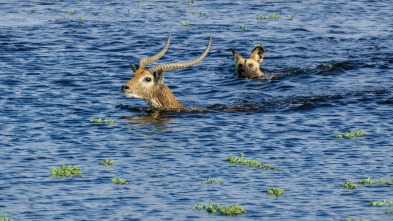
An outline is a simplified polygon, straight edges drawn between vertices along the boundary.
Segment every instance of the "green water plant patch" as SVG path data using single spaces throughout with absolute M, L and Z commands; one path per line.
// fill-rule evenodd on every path
M 224 181 L 220 180 L 217 178 L 214 180 L 210 178 L 210 175 L 207 180 L 202 180 L 202 183 L 206 184 L 210 184 L 213 183 L 218 184 L 216 183 L 222 184 L 223 182 Z
M 381 185 L 387 184 L 388 185 L 393 185 L 393 179 L 391 180 L 385 180 L 382 178 L 378 180 L 374 180 L 373 182 L 369 176 L 368 179 L 363 179 L 359 181 L 359 184 L 368 185 L 373 185 L 379 183 Z
M 2 216 L 0 216 L 0 221 L 13 221 L 13 219 L 9 219 L 7 216 L 5 211 L 3 210 L 4 217 Z
M 267 16 L 262 16 L 256 15 L 256 19 L 265 20 L 269 19 L 268 18 Z
M 387 210 L 384 212 L 387 214 L 393 214 L 393 210 L 391 209 Z
M 195 23 L 193 22 L 185 21 L 181 21 L 181 25 L 195 25 Z
M 349 183 L 345 181 L 345 183 L 344 184 L 340 184 L 340 186 L 342 186 L 348 189 L 349 190 L 353 190 L 357 188 L 357 185 L 356 184 L 352 184 L 352 182 L 349 182 Z
M 225 160 L 231 163 L 243 165 L 247 165 L 250 167 L 257 167 L 262 168 L 266 170 L 271 170 L 282 171 L 282 169 L 280 168 L 276 168 L 269 165 L 267 165 L 260 163 L 255 160 L 249 160 L 243 159 L 244 155 L 242 153 L 239 158 L 236 156 L 229 157 Z
M 98 163 L 101 165 L 116 165 L 114 161 L 115 160 L 109 160 L 106 158 L 102 161 Z
M 126 180 L 119 178 L 112 178 L 111 181 L 112 183 L 124 185 L 128 185 L 128 182 Z
M 238 27 L 241 29 L 244 30 L 248 29 L 247 28 L 247 26 L 243 25 L 242 25 Z
M 366 205 L 375 206 L 385 206 L 386 202 L 386 200 L 380 202 L 376 202 L 370 201 L 370 203 Z
M 272 186 L 272 189 L 267 190 L 268 195 L 269 194 L 273 194 L 277 196 L 282 195 L 284 192 L 284 190 L 279 188 L 274 188 L 276 187 Z
M 375 184 L 378 182 L 376 181 L 372 181 L 370 176 L 369 178 L 368 176 L 368 179 L 363 179 L 359 181 L 359 184 L 370 185 Z
M 279 15 L 274 13 L 270 16 L 270 19 L 278 19 L 279 17 Z
M 231 215 L 235 215 L 243 213 L 247 213 L 246 212 L 243 207 L 242 207 L 237 204 L 232 206 L 224 207 L 218 204 L 214 206 L 212 203 L 212 201 L 211 199 L 208 206 L 202 206 L 201 203 L 198 203 L 198 205 L 191 208 L 200 210 L 204 209 L 210 213 L 217 213 L 224 214 L 228 216 Z
M 56 167 L 51 170 L 52 176 L 50 177 L 54 177 L 58 176 L 63 177 L 67 177 L 71 176 L 72 177 L 76 176 L 83 177 L 80 173 L 80 168 L 78 168 L 75 164 L 74 166 L 68 165 L 63 165 L 59 167 L 61 168 Z
M 356 129 L 355 131 L 346 132 L 340 135 L 336 134 L 335 137 L 336 138 L 352 138 L 360 136 L 364 136 L 366 134 Z
M 346 221 L 368 221 L 370 220 L 362 219 L 356 220 L 352 220 L 348 218 L 343 219 Z
M 113 120 L 115 119 L 111 120 L 107 118 L 104 118 L 106 119 L 102 121 L 100 117 L 99 119 L 91 119 L 90 122 L 101 123 L 103 123 L 108 124 L 106 123 L 114 124 L 115 120 Z

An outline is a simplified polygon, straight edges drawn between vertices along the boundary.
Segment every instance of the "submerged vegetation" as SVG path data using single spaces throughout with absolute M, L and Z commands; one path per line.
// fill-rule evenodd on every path
M 119 178 L 112 178 L 111 181 L 113 183 L 123 185 L 128 185 L 128 182 L 126 180 Z
M 273 185 L 272 188 L 272 189 L 267 190 L 268 195 L 269 194 L 273 194 L 277 196 L 282 195 L 284 192 L 284 190 L 279 188 L 276 189 Z
M 269 165 L 267 165 L 260 163 L 255 160 L 249 160 L 243 159 L 244 155 L 242 153 L 239 158 L 236 156 L 229 157 L 225 160 L 231 163 L 243 165 L 247 165 L 250 167 L 257 167 L 262 168 L 266 170 L 270 170 L 269 169 L 278 171 L 282 171 L 282 169 L 280 168 L 276 168 Z
M 198 203 L 198 205 L 191 208 L 200 210 L 204 209 L 210 213 L 215 213 L 219 212 L 220 214 L 231 215 L 235 215 L 243 213 L 247 213 L 246 212 L 243 207 L 242 207 L 237 204 L 232 206 L 224 207 L 218 204 L 215 206 L 213 206 L 212 201 L 211 199 L 208 206 L 202 206 L 201 203 Z
M 98 163 L 101 165 L 116 165 L 114 162 L 114 160 L 107 160 L 107 158 L 106 158 L 102 161 Z
M 336 134 L 335 137 L 336 138 L 353 138 L 358 136 L 362 136 L 366 135 L 362 132 L 356 129 L 355 131 L 352 131 L 344 133 L 340 135 Z
M 202 180 L 202 183 L 207 184 L 214 183 L 218 183 L 222 184 L 223 182 L 223 181 L 218 179 L 218 178 L 214 180 L 210 179 L 210 175 L 207 180 Z
M 75 164 L 74 166 L 68 165 L 64 165 L 64 164 L 59 168 L 55 167 L 50 171 L 52 174 L 51 178 L 52 177 L 60 176 L 61 177 L 67 177 L 71 176 L 72 177 L 76 176 L 83 177 L 80 173 L 80 168 L 78 168 Z
M 340 186 L 342 186 L 348 189 L 349 190 L 353 190 L 357 188 L 357 185 L 356 184 L 352 184 L 352 182 L 349 182 L 349 183 L 345 181 L 345 183 L 344 184 L 340 184 Z

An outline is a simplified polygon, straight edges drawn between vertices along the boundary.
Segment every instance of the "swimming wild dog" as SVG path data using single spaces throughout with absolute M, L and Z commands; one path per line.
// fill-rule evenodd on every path
M 148 58 L 144 58 L 139 61 L 139 66 L 131 65 L 131 68 L 134 72 L 134 77 L 129 81 L 123 85 L 121 90 L 126 97 L 144 99 L 151 108 L 158 109 L 170 109 L 183 108 L 183 105 L 177 101 L 170 89 L 164 84 L 164 72 L 167 71 L 190 67 L 200 62 L 207 54 L 210 48 L 212 39 L 211 34 L 209 42 L 204 52 L 197 58 L 191 61 L 180 63 L 161 64 L 152 67 L 147 70 L 146 71 L 145 66 L 156 61 L 164 55 L 169 46 L 171 36 L 169 35 L 167 42 L 165 46 L 160 53 Z
M 236 74 L 240 77 L 246 78 L 249 79 L 258 78 L 264 75 L 264 74 L 259 68 L 260 64 L 263 60 L 264 55 L 264 51 L 262 47 L 258 46 L 253 50 L 249 59 L 244 58 L 238 53 L 233 49 L 231 49 L 234 57 L 234 60 L 236 64 Z

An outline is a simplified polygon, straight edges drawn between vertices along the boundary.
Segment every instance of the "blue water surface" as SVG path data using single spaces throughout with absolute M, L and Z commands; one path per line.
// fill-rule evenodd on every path
M 13 220 L 340 220 L 349 219 L 392 220 L 392 214 L 384 214 L 393 206 L 368 206 L 369 201 L 393 200 L 393 185 L 359 185 L 361 179 L 392 180 L 393 102 L 393 4 L 389 1 L 310 0 L 288 1 L 282 0 L 162 1 L 156 0 L 132 1 L 88 1 L 0 0 L 0 208 Z M 143 100 L 125 98 L 120 90 L 122 85 L 134 76 L 128 64 L 137 64 L 139 59 L 157 54 L 163 47 L 170 32 L 172 36 L 168 52 L 153 65 L 192 60 L 204 51 L 211 33 L 213 38 L 209 56 L 191 68 L 165 72 L 165 82 L 184 107 L 206 108 L 213 111 L 149 113 Z M 273 78 L 248 80 L 234 76 L 235 66 L 230 47 L 247 58 L 257 43 L 264 46 L 265 57 L 260 69 Z M 191 209 L 198 204 L 208 205 L 210 200 L 224 206 L 239 204 L 248 212 L 233 217 Z M 230 164 L 224 159 L 242 154 L 246 158 L 284 169 L 280 172 Z M 52 178 L 50 170 L 63 164 L 81 167 L 82 178 Z M 335 135 L 356 129 L 364 132 L 366 136 L 336 140 Z M 265 192 L 273 186 L 284 189 L 284 195 L 275 198 Z M 346 181 L 358 184 L 357 190 L 347 190 L 339 185 Z M 129 185 L 114 185 L 109 179 L 117 177 L 127 180 Z M 209 177 L 222 179 L 223 184 L 202 184 Z M 98 165 L 105 158 L 115 160 L 116 166 Z M 114 124 L 89 122 L 97 118 L 115 120 Z M 268 16 L 266 20 L 257 19 L 257 15 Z M 279 15 L 278 19 L 269 18 L 273 13 Z M 195 24 L 182 26 L 181 21 Z

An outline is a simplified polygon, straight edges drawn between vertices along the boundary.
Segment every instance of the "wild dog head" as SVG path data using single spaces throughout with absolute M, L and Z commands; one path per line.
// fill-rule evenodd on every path
M 264 55 L 264 51 L 262 47 L 258 46 L 252 52 L 249 59 L 244 58 L 238 53 L 233 49 L 231 49 L 234 57 L 234 60 L 236 64 L 236 73 L 239 77 L 248 78 L 246 79 L 258 78 L 264 75 L 264 73 L 259 69 L 260 64 L 263 60 Z

